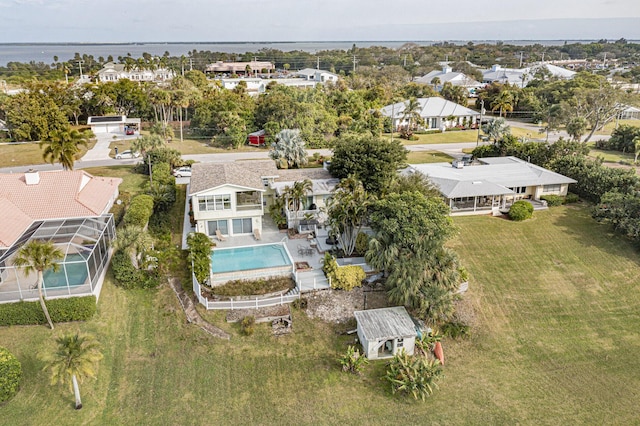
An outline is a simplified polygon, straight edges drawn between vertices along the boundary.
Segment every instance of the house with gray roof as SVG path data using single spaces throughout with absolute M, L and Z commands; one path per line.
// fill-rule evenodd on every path
M 417 333 L 415 324 L 403 306 L 392 307 L 353 312 L 357 323 L 357 334 L 363 348 L 363 354 L 370 359 L 379 359 L 390 358 L 404 349 L 408 355 L 413 355 Z
M 419 127 L 425 130 L 444 130 L 448 128 L 462 125 L 471 126 L 477 123 L 480 113 L 464 106 L 458 104 L 439 97 L 430 97 L 428 98 L 418 98 L 420 116 L 424 122 Z M 397 129 L 408 124 L 405 118 L 405 111 L 410 101 L 404 101 L 382 107 L 381 111 L 382 115 L 392 119 L 393 129 Z
M 539 198 L 545 195 L 553 195 L 566 196 L 569 184 L 577 182 L 570 178 L 514 157 L 480 158 L 478 164 L 466 166 L 461 162 L 410 165 L 404 173 L 422 173 L 436 186 L 451 209 L 451 215 L 488 214 L 497 214 L 517 200 L 529 200 L 537 208 L 546 208 L 546 204 Z
M 475 91 L 483 86 L 483 84 L 461 72 L 453 72 L 452 68 L 448 66 L 444 66 L 441 70 L 434 70 L 423 76 L 415 79 L 416 83 L 432 85 L 436 91 L 440 92 L 446 82 L 450 83 L 454 86 L 459 86 L 464 88 L 469 92 L 469 96 L 475 95 Z
M 576 74 L 576 72 L 547 63 L 539 63 L 529 67 L 520 69 L 504 68 L 499 65 L 493 65 L 490 69 L 482 71 L 483 77 L 483 83 L 491 83 L 495 82 L 503 84 L 510 84 L 519 87 L 526 87 L 529 82 L 535 79 L 538 73 L 545 73 L 556 79 L 572 79 Z

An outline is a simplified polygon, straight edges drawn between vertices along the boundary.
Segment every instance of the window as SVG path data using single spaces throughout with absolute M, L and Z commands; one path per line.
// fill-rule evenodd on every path
M 518 194 L 522 194 L 526 193 L 526 191 L 527 187 L 525 186 L 521 187 L 510 187 L 509 189 L 513 191 Z
M 229 234 L 228 229 L 228 221 L 226 220 L 219 220 L 215 221 L 207 221 L 208 235 L 213 236 L 216 234 L 216 230 L 220 230 L 220 233 L 224 235 L 228 235 Z
M 262 182 L 264 187 L 269 187 L 269 179 L 267 178 L 262 178 Z
M 198 198 L 199 210 L 200 211 L 229 210 L 231 209 L 231 198 L 230 194 L 225 194 L 223 195 L 213 195 L 203 196 Z
M 398 338 L 397 341 L 396 347 L 398 348 L 402 348 L 403 346 L 403 338 Z
M 437 118 L 433 117 L 435 118 L 431 118 L 431 123 L 430 128 L 437 128 Z
M 544 185 L 543 188 L 543 192 L 546 193 L 560 193 L 561 191 L 561 185 L 559 184 L 552 184 L 550 185 Z
M 233 229 L 233 234 L 246 234 L 252 232 L 252 218 L 243 218 L 241 219 L 232 219 Z

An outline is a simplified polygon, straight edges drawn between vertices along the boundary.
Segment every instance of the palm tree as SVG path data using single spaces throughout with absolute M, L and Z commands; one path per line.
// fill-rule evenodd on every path
M 277 162 L 279 167 L 285 166 L 289 168 L 296 168 L 307 163 L 307 157 L 304 140 L 301 138 L 299 129 L 285 129 L 280 131 L 276 137 L 276 142 L 271 145 L 271 149 L 269 153 L 270 157 Z
M 347 256 L 351 255 L 355 249 L 357 237 L 363 226 L 368 213 L 368 209 L 373 200 L 372 196 L 366 192 L 361 181 L 352 176 L 350 176 L 339 183 L 330 201 L 328 207 L 329 221 L 333 230 L 336 234 L 342 248 Z
M 64 258 L 64 254 L 59 248 L 55 247 L 51 241 L 46 242 L 37 240 L 32 240 L 20 248 L 14 261 L 14 266 L 19 267 L 23 267 L 24 271 L 27 276 L 33 271 L 37 271 L 37 287 L 40 303 L 43 311 L 51 329 L 55 329 L 45 303 L 42 291 L 42 287 L 44 279 L 43 274 L 43 270 L 51 269 L 55 272 L 59 270 L 59 266 L 58 261 Z
M 53 164 L 56 161 L 62 165 L 64 170 L 72 170 L 75 162 L 75 157 L 80 151 L 80 146 L 87 146 L 87 141 L 90 135 L 84 131 L 83 133 L 68 128 L 63 130 L 53 130 L 40 144 L 41 148 L 46 145 L 43 151 L 43 159 Z
M 304 179 L 306 180 L 294 182 L 292 187 L 286 186 L 283 194 L 288 201 L 288 204 L 292 205 L 293 210 L 298 211 L 301 209 L 303 200 L 306 196 L 312 189 L 312 182 L 308 179 Z
M 120 229 L 117 233 L 117 237 L 113 242 L 114 250 L 122 250 L 128 254 L 134 267 L 137 269 L 139 266 L 139 259 L 142 253 L 152 248 L 153 240 L 149 234 L 140 227 L 130 225 Z
M 57 349 L 54 354 L 46 354 L 41 357 L 46 363 L 44 370 L 51 370 L 51 384 L 64 383 L 69 382 L 73 389 L 75 397 L 75 409 L 78 410 L 82 408 L 80 393 L 78 382 L 82 382 L 85 378 L 89 377 L 93 378 L 96 374 L 96 363 L 103 358 L 99 349 L 99 345 L 92 336 L 74 334 L 76 335 L 66 335 L 56 339 Z
M 424 121 L 420 114 L 421 106 L 419 102 L 416 98 L 410 98 L 407 103 L 403 112 L 402 120 L 407 122 L 407 126 L 409 130 L 415 130 L 416 127 Z
M 500 110 L 500 117 L 502 117 L 504 111 L 506 117 L 506 112 L 513 112 L 513 107 L 514 101 L 513 96 L 510 92 L 506 90 L 502 90 L 499 94 L 490 105 L 493 111 Z
M 160 147 L 164 145 L 164 140 L 158 135 L 155 134 L 151 135 L 145 135 L 134 140 L 131 145 L 131 150 L 134 152 L 140 152 L 145 160 L 145 156 L 148 162 L 148 167 L 150 179 L 150 182 L 152 182 L 152 175 L 151 156 L 147 154 L 152 150 Z
M 482 126 L 482 131 L 492 139 L 496 142 L 500 139 L 506 134 L 510 134 L 510 126 L 508 126 L 503 118 L 499 118 L 488 122 Z

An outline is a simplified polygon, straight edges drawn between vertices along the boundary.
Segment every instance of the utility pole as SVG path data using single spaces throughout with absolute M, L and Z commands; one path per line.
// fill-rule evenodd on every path
M 522 68 L 523 62 L 523 51 L 520 51 L 520 59 L 519 68 Z
M 356 57 L 357 56 L 353 55 L 353 73 L 355 73 L 356 67 L 356 61 L 357 63 Z
M 320 69 L 319 64 L 320 66 L 320 60 L 318 56 L 317 59 L 317 68 L 315 69 L 319 70 Z
M 193 58 L 189 58 L 190 67 L 190 71 L 194 70 L 193 69 Z
M 407 56 L 406 53 L 404 56 L 403 65 L 406 69 L 406 64 Z
M 478 124 L 477 138 L 476 145 L 477 147 L 479 144 L 480 136 L 480 132 L 483 118 L 484 110 L 484 99 L 480 99 L 481 104 L 480 117 L 480 121 Z
M 77 62 L 79 66 L 80 76 L 80 80 L 84 79 L 83 78 L 82 67 L 82 63 L 84 63 L 84 60 L 78 60 Z
M 545 52 L 542 52 L 542 58 L 541 62 L 544 63 L 544 60 Z

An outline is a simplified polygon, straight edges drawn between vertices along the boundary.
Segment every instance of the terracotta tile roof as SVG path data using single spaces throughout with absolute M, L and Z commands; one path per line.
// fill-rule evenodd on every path
M 10 247 L 16 240 L 32 222 L 32 218 L 25 214 L 16 206 L 12 202 L 7 199 L 0 199 L 0 214 L 2 219 L 0 229 L 0 247 Z
M 235 185 L 260 190 L 264 190 L 263 177 L 269 177 L 278 176 L 279 172 L 271 159 L 264 161 L 249 161 L 222 163 L 197 163 L 192 165 L 192 175 L 190 183 L 190 195 L 203 191 L 225 185 Z
M 95 177 L 81 170 L 75 171 L 56 171 L 38 172 L 37 184 L 28 185 L 24 173 L 6 174 L 0 174 L 0 214 L 2 218 L 0 222 L 0 241 L 13 243 L 11 236 L 15 233 L 9 223 L 22 224 L 19 230 L 20 235 L 25 229 L 26 218 L 30 218 L 27 227 L 32 221 L 46 219 L 92 216 L 103 214 L 107 211 L 115 197 L 122 179 L 114 178 Z M 15 209 L 8 206 L 13 205 Z

